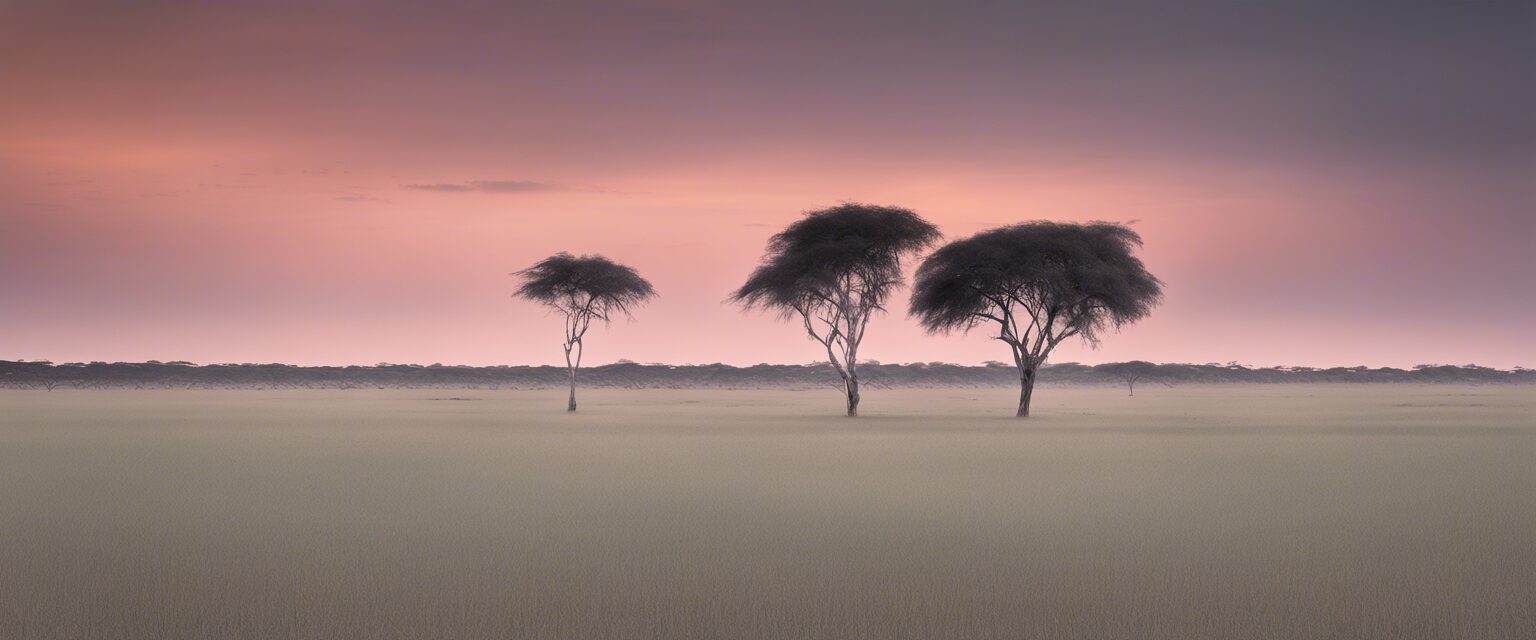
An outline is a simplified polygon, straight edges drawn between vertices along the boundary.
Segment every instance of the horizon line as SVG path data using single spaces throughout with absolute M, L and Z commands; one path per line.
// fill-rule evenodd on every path
M 296 368 L 367 368 L 390 367 L 490 369 L 522 367 L 535 368 L 544 367 L 565 368 L 560 364 L 509 363 L 476 365 L 464 364 L 388 362 L 339 364 L 293 364 L 282 362 L 196 362 L 184 360 L 105 361 L 101 360 L 64 362 L 58 362 L 46 359 L 0 359 L 0 363 L 29 364 L 45 364 L 51 366 L 127 365 L 170 365 L 200 367 L 225 366 L 280 366 Z M 1515 365 L 1507 369 L 1476 364 L 1421 363 L 1405 367 L 1384 365 L 1374 366 L 1366 364 L 1321 366 L 1313 365 L 1254 365 L 1235 361 L 1221 362 L 1160 362 L 1133 359 L 1092 363 L 1072 361 L 1043 363 L 1041 367 L 1052 367 L 1069 365 L 1091 367 L 1132 362 L 1145 362 L 1159 366 L 1211 366 L 1224 368 L 1313 370 L 1352 369 L 1384 370 L 1389 369 L 1408 371 L 1420 368 L 1450 367 L 1459 368 L 1476 368 L 1507 372 L 1533 369 L 1522 365 Z M 745 365 L 720 362 L 690 363 L 642 362 L 621 358 L 611 362 L 583 366 L 587 369 L 627 364 L 678 368 L 685 367 L 715 367 L 719 366 L 741 369 L 760 367 L 805 367 L 828 366 L 828 361 L 793 363 L 762 362 Z M 949 366 L 971 368 L 985 368 L 995 366 L 1012 367 L 1013 365 L 997 360 L 989 360 L 971 364 L 942 361 L 885 362 L 877 360 L 859 361 L 860 366 Z

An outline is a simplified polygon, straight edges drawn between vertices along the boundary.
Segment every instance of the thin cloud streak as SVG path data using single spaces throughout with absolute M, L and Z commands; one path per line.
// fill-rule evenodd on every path
M 448 193 L 469 193 L 473 192 L 503 194 L 532 193 L 558 191 L 564 191 L 568 189 L 550 183 L 534 181 L 512 180 L 478 180 L 460 183 L 435 183 L 402 185 L 404 189 Z

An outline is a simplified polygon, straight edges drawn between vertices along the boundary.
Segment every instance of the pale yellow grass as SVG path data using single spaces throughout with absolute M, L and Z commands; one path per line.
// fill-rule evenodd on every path
M 871 391 L 860 419 L 839 418 L 840 399 L 830 391 L 583 391 L 581 413 L 566 416 L 562 391 L 110 391 L 0 392 L 0 638 L 1454 638 L 1485 640 L 1536 638 L 1536 390 L 1530 387 L 1232 386 L 1139 389 L 1134 399 L 1115 389 L 1040 389 L 1033 419 L 1013 420 L 1010 390 Z

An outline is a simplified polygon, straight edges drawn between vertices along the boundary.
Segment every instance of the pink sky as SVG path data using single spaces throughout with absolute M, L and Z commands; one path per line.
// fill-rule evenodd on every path
M 552 5 L 508 10 L 489 4 L 426 8 L 341 2 L 303 10 L 284 4 L 153 3 L 140 5 L 17 2 L 0 10 L 0 360 L 186 360 L 206 362 L 537 364 L 561 361 L 559 321 L 509 296 L 515 271 L 555 251 L 603 254 L 638 268 L 662 294 L 655 302 L 589 338 L 589 362 L 812 362 L 819 353 L 797 328 L 723 303 L 754 265 L 768 236 L 806 210 L 849 200 L 913 207 L 954 239 L 994 225 L 1034 219 L 1131 221 L 1145 238 L 1144 261 L 1166 283 L 1167 301 L 1148 321 L 1106 338 L 1099 350 L 1064 345 L 1052 361 L 1142 360 L 1265 364 L 1406 366 L 1430 363 L 1536 366 L 1536 222 L 1533 51 L 1528 9 L 1473 2 L 1401 13 L 1247 5 L 1142 15 L 977 4 L 946 16 L 900 3 L 841 8 L 787 2 L 770 11 L 685 2 L 622 2 L 586 14 Z M 861 354 L 884 362 L 1006 360 L 1006 348 L 982 336 L 924 336 L 905 316 L 905 290 L 870 330 Z

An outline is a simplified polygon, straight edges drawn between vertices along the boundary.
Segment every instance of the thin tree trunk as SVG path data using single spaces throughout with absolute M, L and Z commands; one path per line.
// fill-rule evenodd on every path
M 858 406 L 860 401 L 859 384 L 856 374 L 851 371 L 845 378 L 845 386 L 847 402 L 847 417 L 857 417 L 858 413 Z
M 1020 369 L 1021 386 L 1020 397 L 1016 417 L 1025 418 L 1029 416 L 1030 405 L 1035 378 L 1035 369 L 1032 367 L 1025 367 Z
M 569 375 L 569 383 L 568 412 L 575 412 L 577 408 L 575 396 L 577 371 L 580 365 L 584 348 L 581 338 L 585 331 L 584 327 L 579 333 L 573 329 L 568 335 L 568 339 L 564 346 Z M 575 352 L 573 358 L 573 347 Z
M 565 353 L 565 358 L 567 362 L 569 385 L 568 412 L 575 412 L 577 408 L 575 396 L 576 380 L 576 372 L 579 365 L 579 354 L 576 360 L 572 360 L 572 353 L 573 343 L 569 341 L 564 345 Z

